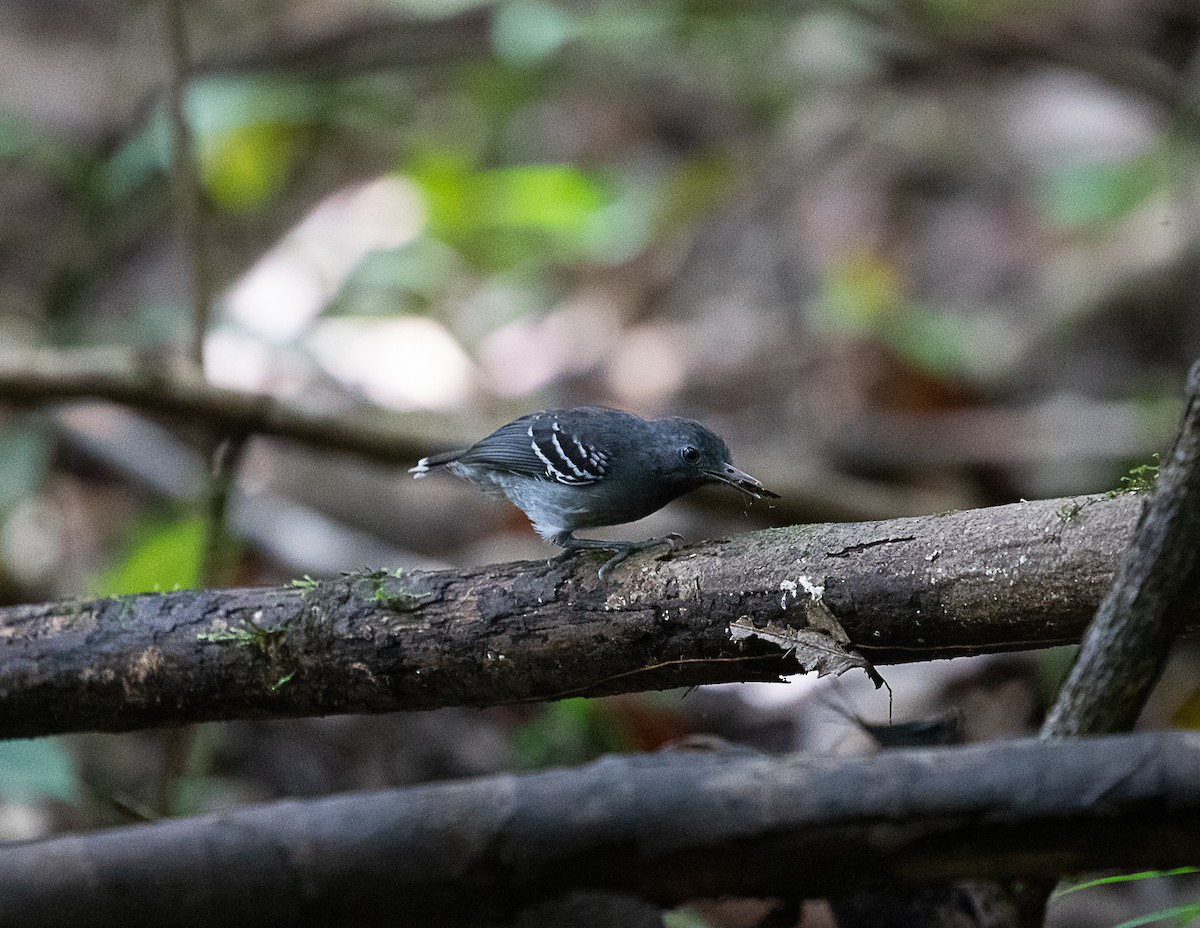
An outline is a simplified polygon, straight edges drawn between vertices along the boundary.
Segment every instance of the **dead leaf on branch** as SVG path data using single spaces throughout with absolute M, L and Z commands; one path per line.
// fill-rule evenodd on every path
M 736 642 L 754 637 L 774 644 L 795 658 L 802 672 L 815 671 L 819 677 L 832 673 L 838 676 L 852 669 L 862 669 L 872 681 L 877 689 L 887 684 L 868 659 L 849 647 L 850 639 L 835 616 L 821 600 L 812 598 L 806 605 L 807 627 L 799 628 L 769 620 L 763 627 L 756 627 L 749 617 L 743 616 L 732 622 L 729 627 L 731 639 Z

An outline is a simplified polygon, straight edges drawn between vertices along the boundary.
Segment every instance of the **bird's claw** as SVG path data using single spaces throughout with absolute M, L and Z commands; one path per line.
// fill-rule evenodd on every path
M 630 542 L 622 545 L 617 552 L 598 569 L 598 578 L 606 581 L 611 570 L 633 554 L 665 544 L 669 547 L 670 551 L 674 551 L 683 540 L 683 536 L 673 532 L 659 538 L 653 538 L 638 542 Z

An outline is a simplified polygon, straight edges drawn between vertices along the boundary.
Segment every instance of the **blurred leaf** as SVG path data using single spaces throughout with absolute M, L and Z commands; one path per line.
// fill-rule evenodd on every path
M 1166 870 L 1154 870 L 1108 876 L 1089 880 L 1080 883 L 1068 885 L 1062 885 L 1054 890 L 1050 898 L 1052 901 L 1068 894 L 1093 887 L 1134 881 L 1200 873 L 1200 868 L 1192 866 L 1187 866 Z
M 63 181 L 75 180 L 81 170 L 81 164 L 77 152 L 65 142 L 21 116 L 0 109 L 0 161 L 15 160 L 24 161 L 37 166 Z
M 532 165 L 476 171 L 452 153 L 428 154 L 411 166 L 411 176 L 425 195 L 430 234 L 447 242 L 473 262 L 493 270 L 504 270 L 532 261 L 543 267 L 554 262 L 586 260 L 607 242 L 605 208 L 614 202 L 611 186 L 597 176 L 568 165 Z
M 662 920 L 663 928 L 713 928 L 713 924 L 690 907 L 686 905 L 663 913 Z
M 452 241 L 471 232 L 474 219 L 469 198 L 469 189 L 473 175 L 472 166 L 452 151 L 424 152 L 407 171 L 424 194 L 428 214 L 428 227 L 432 234 Z
M 622 735 L 619 724 L 601 702 L 583 698 L 574 698 L 544 705 L 536 717 L 519 728 L 512 734 L 512 747 L 515 764 L 523 770 L 582 763 L 605 753 L 629 749 L 629 744 Z
M 1168 919 L 1172 919 L 1172 925 L 1176 928 L 1182 928 L 1193 923 L 1200 918 L 1200 903 L 1191 903 L 1172 907 L 1127 920 L 1113 927 L 1116 928 L 1136 928 Z
M 186 518 L 182 520 L 164 523 L 156 519 L 136 531 L 128 550 L 118 565 L 97 577 L 93 585 L 95 596 L 115 596 L 141 592 L 196 588 L 198 584 L 198 572 L 205 531 L 203 520 L 198 518 Z
M 236 128 L 215 139 L 207 146 L 200 160 L 200 170 L 202 181 L 217 204 L 231 211 L 246 212 L 261 206 L 282 189 L 296 160 L 298 145 L 296 130 L 288 126 L 276 123 L 265 123 Z
M 1191 690 L 1173 712 L 1171 718 L 1171 722 L 1174 727 L 1185 729 L 1200 729 L 1200 687 Z
M 236 796 L 235 782 L 227 778 L 212 776 L 182 776 L 175 779 L 171 785 L 170 812 L 172 816 L 192 816 L 205 814 L 229 806 L 233 801 L 232 796 Z
M 985 28 L 994 29 L 1002 26 L 1003 22 L 1036 14 L 1040 11 L 1058 5 L 1063 5 L 1063 0 L 920 0 L 914 11 L 923 21 L 933 28 L 956 32 L 971 32 Z
M 332 95 L 323 83 L 259 76 L 232 77 L 203 78 L 190 83 L 185 108 L 205 180 L 215 176 L 225 185 L 209 192 L 231 196 L 235 203 L 251 201 L 254 190 L 261 199 L 276 191 L 269 180 L 285 174 L 291 163 L 269 164 L 270 157 L 281 153 L 284 142 L 294 143 L 298 129 L 321 121 L 328 111 Z M 171 129 L 165 112 L 161 107 L 152 114 L 143 129 L 121 146 L 99 171 L 97 192 L 107 200 L 119 200 L 129 195 L 155 175 L 168 169 L 171 152 Z
M 10 740 L 0 742 L 0 796 L 9 801 L 27 802 L 40 796 L 48 796 L 72 803 L 79 799 L 78 782 L 74 762 L 62 739 L 52 738 Z
M 372 251 L 356 266 L 342 288 L 326 308 L 325 315 L 394 315 L 421 314 L 440 301 L 446 291 L 464 276 L 463 264 L 451 247 L 425 235 L 398 249 Z
M 972 331 L 968 321 L 952 314 L 940 312 L 906 297 L 899 276 L 888 262 L 865 253 L 857 253 L 834 266 L 826 276 L 818 299 L 813 306 L 813 322 L 830 331 L 874 337 L 918 368 L 939 375 L 958 373 L 967 367 L 968 347 L 971 343 Z
M 503 60 L 519 66 L 538 64 L 565 45 L 577 32 L 576 21 L 571 14 L 545 3 L 518 0 L 500 5 L 494 17 L 492 39 L 497 55 Z
M 1048 705 L 1053 702 L 1076 660 L 1078 653 L 1078 645 L 1063 645 L 1034 652 L 1035 670 L 1038 690 Z
M 458 74 L 456 83 L 458 91 L 470 100 L 487 121 L 488 137 L 468 139 L 471 150 L 481 156 L 489 145 L 494 145 L 494 136 L 504 132 L 511 117 L 534 101 L 543 98 L 549 89 L 548 80 L 540 70 L 516 67 L 499 59 L 476 62 L 462 67 Z M 461 148 L 460 133 L 455 133 L 448 145 Z
M 186 117 L 199 145 L 203 145 L 232 131 L 250 126 L 269 124 L 304 125 L 319 120 L 327 110 L 330 93 L 329 86 L 321 82 L 257 75 L 236 77 L 228 76 L 203 78 L 190 84 L 186 105 Z
M 869 253 L 860 251 L 835 264 L 826 275 L 816 306 L 819 311 L 818 323 L 835 331 L 866 332 L 875 330 L 881 318 L 898 310 L 903 300 L 900 280 L 891 265 Z
M 248 211 L 262 205 L 281 190 L 294 165 L 303 128 L 323 120 L 331 90 L 322 83 L 259 76 L 240 78 L 209 78 L 192 84 L 187 103 L 187 117 L 195 137 L 202 180 L 216 203 L 233 211 Z
M 480 175 L 479 198 L 483 220 L 490 224 L 578 235 L 605 202 L 600 183 L 596 179 L 569 165 L 532 165 L 491 171 Z
M 1049 218 L 1060 225 L 1076 226 L 1099 222 L 1111 222 L 1121 218 L 1142 204 L 1160 189 L 1170 176 L 1162 151 L 1157 150 L 1126 159 L 1100 162 L 1090 162 L 1060 165 L 1051 170 L 1045 179 L 1042 191 L 1044 205 Z
M 93 181 L 94 185 L 93 194 L 103 202 L 116 202 L 126 198 L 157 174 L 165 170 L 169 160 L 170 142 L 169 126 L 163 112 L 157 109 L 143 128 L 124 143 L 95 171 Z
M 49 467 L 52 450 L 52 442 L 44 429 L 34 424 L 17 424 L 0 431 L 0 523 L 7 518 L 20 501 L 36 493 L 41 486 Z
M 920 303 L 910 303 L 886 330 L 885 340 L 901 355 L 912 364 L 928 372 L 944 375 L 961 373 L 967 367 L 968 347 L 972 334 L 969 323 L 960 317 L 936 311 Z

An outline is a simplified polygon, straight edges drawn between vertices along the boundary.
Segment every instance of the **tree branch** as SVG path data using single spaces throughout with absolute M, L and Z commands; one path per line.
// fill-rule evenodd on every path
M 365 15 L 355 18 L 354 24 L 326 33 L 297 40 L 272 38 L 251 48 L 211 53 L 192 66 L 194 75 L 278 72 L 325 79 L 374 71 L 398 71 L 447 67 L 466 61 L 482 59 L 491 54 L 492 9 L 483 7 L 435 19 L 406 15 Z
M 922 884 L 959 878 L 1054 877 L 1091 869 L 1163 867 L 1195 858 L 1200 827 L 1200 735 L 1160 733 L 1103 739 L 1021 740 L 946 749 L 899 750 L 855 758 L 763 757 L 740 751 L 608 757 L 580 769 L 475 780 L 259 807 L 0 848 L 0 920 L 9 928 L 151 924 L 201 926 L 335 924 L 492 925 L 532 902 L 580 889 L 632 892 L 661 904 L 721 895 L 803 897 Z
M 312 448 L 350 454 L 385 464 L 409 466 L 424 455 L 465 446 L 498 423 L 482 422 L 470 432 L 458 418 L 423 412 L 394 413 L 348 402 L 333 412 L 324 412 L 306 404 L 210 385 L 185 366 L 171 363 L 170 358 L 127 349 L 0 348 L 0 404 L 34 407 L 73 401 L 108 401 L 148 415 L 169 417 L 187 425 L 198 424 L 227 436 L 261 435 L 298 442 Z M 774 468 L 770 458 L 748 468 L 754 472 L 772 473 L 771 486 L 784 497 L 772 504 L 773 517 L 797 522 L 824 519 L 862 520 L 892 513 L 944 509 L 948 494 L 943 490 L 925 492 L 910 487 L 901 492 L 888 485 L 810 466 L 797 474 L 793 460 L 777 454 Z M 698 495 L 691 504 L 728 509 L 745 507 L 740 495 L 712 493 Z M 966 494 L 950 495 L 952 503 L 970 505 Z
M 1085 636 L 1080 653 L 1041 731 L 1046 738 L 1130 730 L 1162 671 L 1171 648 L 1195 602 L 1200 561 L 1200 361 L 1191 368 L 1181 428 L 1172 450 L 1163 464 L 1152 495 L 1147 500 L 1113 582 Z
M 162 415 L 204 425 L 230 437 L 257 434 L 300 441 L 313 448 L 342 451 L 387 463 L 410 463 L 442 445 L 451 445 L 443 420 L 407 415 L 406 422 L 420 421 L 422 430 L 396 428 L 394 415 L 372 417 L 345 413 L 323 415 L 273 397 L 213 386 L 187 366 L 170 364 L 164 359 L 126 350 L 18 350 L 0 351 L 0 400 L 7 404 L 35 406 L 71 400 L 98 400 L 116 403 L 150 414 Z
M 1136 498 L 1031 502 L 930 517 L 766 530 L 631 559 L 602 583 L 596 557 L 493 565 L 461 571 L 362 575 L 280 589 L 210 590 L 138 595 L 89 602 L 30 605 L 0 610 L 0 737 L 90 729 L 117 730 L 186 721 L 255 716 L 291 716 L 498 704 L 749 680 L 771 680 L 797 671 L 795 657 L 754 638 L 741 647 L 730 642 L 729 625 L 740 618 L 803 626 L 807 583 L 824 587 L 824 600 L 858 647 L 878 664 L 1057 645 L 1077 641 L 1110 580 L 1140 507 Z

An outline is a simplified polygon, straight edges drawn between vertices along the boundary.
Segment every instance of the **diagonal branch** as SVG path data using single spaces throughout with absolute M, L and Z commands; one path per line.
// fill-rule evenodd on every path
M 1165 665 L 1169 652 L 1196 600 L 1200 562 L 1200 361 L 1191 369 L 1181 429 L 1170 454 L 1164 461 L 1153 493 L 1147 500 L 1111 587 L 1088 629 L 1079 655 L 1041 732 L 1046 738 L 1130 730 Z
M 1049 646 L 1077 641 L 1109 583 L 1140 506 L 1135 498 L 1044 501 L 885 522 L 789 527 L 701 543 L 666 556 L 633 558 L 602 583 L 595 558 L 503 564 L 458 571 L 359 575 L 279 589 L 210 590 L 138 595 L 85 603 L 56 603 L 0 609 L 0 737 L 89 729 L 117 730 L 186 721 L 255 716 L 292 716 L 497 704 L 748 680 L 773 680 L 797 670 L 794 658 L 763 642 L 743 648 L 731 642 L 729 626 L 739 619 L 802 625 L 809 585 L 824 587 L 824 600 L 858 648 L 877 664 Z

